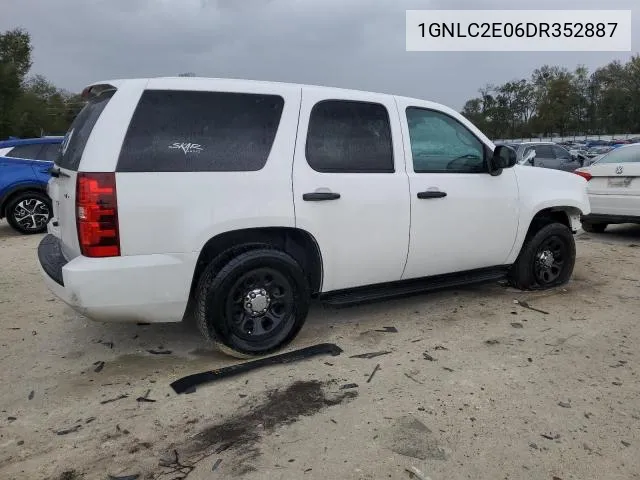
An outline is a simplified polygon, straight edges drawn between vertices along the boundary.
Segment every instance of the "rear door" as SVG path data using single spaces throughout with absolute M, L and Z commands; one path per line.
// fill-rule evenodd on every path
M 296 226 L 311 233 L 318 242 L 323 262 L 323 292 L 366 285 L 400 280 L 406 260 L 409 240 L 410 208 L 408 181 L 405 171 L 402 138 L 394 97 L 327 89 L 304 88 L 303 92 L 293 170 L 293 183 Z
M 587 185 L 587 189 L 593 213 L 629 216 L 640 216 L 640 145 L 631 145 L 620 147 L 603 156 L 594 164 L 589 167 L 589 173 L 593 176 Z
M 80 166 L 84 151 L 93 129 L 105 108 L 113 96 L 115 91 L 109 90 L 91 99 L 76 117 L 65 137 L 60 150 L 61 155 L 57 159 L 55 165 L 59 171 L 58 176 L 51 179 L 48 185 L 48 193 L 52 200 L 54 215 L 49 225 L 49 232 L 61 239 L 63 253 L 67 259 L 72 259 L 80 254 L 76 225 L 76 213 L 75 204 L 77 172 Z

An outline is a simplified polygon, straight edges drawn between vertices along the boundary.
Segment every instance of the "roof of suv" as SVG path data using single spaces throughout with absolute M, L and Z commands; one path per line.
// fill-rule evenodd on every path
M 165 77 L 154 77 L 136 78 L 116 79 L 100 81 L 87 85 L 86 90 L 99 86 L 111 86 L 117 89 L 126 82 L 136 81 L 167 80 L 184 82 L 186 84 L 192 83 L 195 84 L 205 82 L 235 82 L 239 87 L 246 86 L 254 86 L 258 85 L 266 87 L 273 86 L 316 89 L 335 92 L 350 93 L 364 93 L 368 94 L 390 96 L 432 103 L 446 109 L 450 109 L 446 105 L 431 101 L 431 100 L 379 92 L 353 89 L 306 84 L 257 80 L 214 77 L 175 77 L 167 76 Z

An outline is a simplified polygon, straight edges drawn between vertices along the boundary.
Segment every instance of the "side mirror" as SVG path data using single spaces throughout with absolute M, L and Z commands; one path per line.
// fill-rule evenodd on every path
M 492 175 L 497 174 L 503 169 L 513 167 L 517 162 L 517 155 L 514 149 L 505 145 L 499 145 L 495 147 L 492 157 L 490 159 L 489 171 Z

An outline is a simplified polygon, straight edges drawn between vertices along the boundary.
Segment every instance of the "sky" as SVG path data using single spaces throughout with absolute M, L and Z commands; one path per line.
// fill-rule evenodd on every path
M 31 34 L 33 49 L 32 74 L 42 74 L 59 87 L 76 92 L 92 82 L 108 79 L 173 75 L 194 71 L 198 76 L 241 78 L 323 85 L 404 95 L 443 103 L 458 110 L 486 84 L 499 84 L 513 79 L 528 78 L 534 69 L 544 64 L 564 66 L 571 69 L 582 63 L 592 70 L 615 59 L 624 61 L 640 51 L 640 0 L 482 0 L 481 0 L 0 0 L 0 32 L 20 26 Z M 632 9 L 632 52 L 407 52 L 405 46 L 405 10 L 412 9 L 519 9 Z

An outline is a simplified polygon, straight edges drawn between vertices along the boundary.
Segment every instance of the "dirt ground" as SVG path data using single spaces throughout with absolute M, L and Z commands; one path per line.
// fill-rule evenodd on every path
M 0 223 L 0 479 L 101 479 L 132 475 L 142 479 L 408 479 L 407 468 L 415 467 L 432 480 L 477 479 L 640 479 L 640 384 L 638 380 L 640 290 L 640 227 L 621 227 L 601 235 L 579 235 L 575 276 L 566 288 L 531 295 L 500 285 L 474 287 L 340 310 L 315 305 L 303 331 L 290 349 L 331 341 L 344 351 L 339 356 L 326 355 L 246 373 L 198 388 L 194 393 L 178 395 L 168 385 L 181 376 L 239 363 L 208 349 L 192 325 L 103 324 L 85 320 L 49 294 L 38 273 L 35 248 L 41 236 L 17 236 L 4 222 Z M 350 358 L 354 355 L 379 351 L 391 352 L 374 358 Z M 516 300 L 548 313 L 530 310 Z

